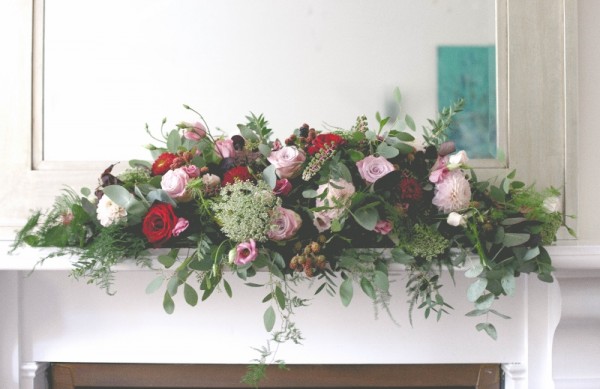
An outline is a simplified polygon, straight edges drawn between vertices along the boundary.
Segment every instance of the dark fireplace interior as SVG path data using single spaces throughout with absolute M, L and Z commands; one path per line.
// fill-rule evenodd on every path
M 267 371 L 267 378 L 260 383 L 260 388 L 289 388 L 302 389 L 333 388 L 382 388 L 422 389 L 437 388 L 460 389 L 503 389 L 501 369 L 499 365 L 487 364 L 379 365 L 288 365 L 286 371 L 271 365 Z M 167 389 L 249 388 L 239 380 L 247 369 L 245 365 L 216 364 L 190 365 L 155 364 L 108 364 L 86 363 L 52 363 L 49 372 L 50 389 Z

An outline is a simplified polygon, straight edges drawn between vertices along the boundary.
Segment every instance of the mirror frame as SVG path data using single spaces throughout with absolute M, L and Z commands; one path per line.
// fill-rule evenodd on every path
M 577 185 L 576 178 L 577 76 L 577 2 L 565 0 L 496 0 L 498 95 L 498 127 L 506 143 L 506 161 L 501 164 L 494 160 L 478 169 L 478 175 L 485 178 L 502 175 L 513 169 L 517 169 L 519 179 L 539 185 L 565 188 L 564 208 L 568 214 L 575 214 Z M 13 239 L 15 229 L 23 224 L 32 208 L 46 208 L 65 185 L 75 188 L 95 186 L 95 177 L 110 163 L 104 162 L 50 162 L 42 160 L 43 74 L 44 0 L 24 0 L 0 5 L 0 12 L 14 16 L 16 29 L 13 36 L 0 39 L 10 39 L 11 44 L 5 58 L 14 58 L 19 64 L 15 74 L 1 76 L 17 79 L 0 92 L 0 97 L 9 103 L 0 108 L 0 130 L 3 140 L 0 147 L 4 167 L 0 170 L 0 198 L 4 204 L 10 204 L 0 212 L 0 239 Z

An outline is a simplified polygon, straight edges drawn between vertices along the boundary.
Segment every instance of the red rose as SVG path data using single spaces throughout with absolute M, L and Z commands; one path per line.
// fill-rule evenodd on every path
M 340 136 L 335 134 L 329 134 L 321 134 L 317 135 L 307 150 L 310 155 L 314 155 L 315 154 L 324 148 L 327 147 L 335 149 L 340 145 L 344 143 L 344 139 Z
M 152 174 L 153 176 L 165 174 L 170 169 L 172 164 L 177 157 L 177 155 L 170 153 L 166 152 L 161 154 L 154 162 L 152 166 Z
M 238 166 L 229 170 L 224 174 L 222 182 L 221 181 L 222 186 L 226 186 L 226 185 L 235 183 L 237 181 L 246 181 L 253 180 L 253 178 L 249 171 L 249 169 L 245 166 Z
M 169 240 L 172 236 L 173 230 L 177 223 L 178 219 L 174 212 L 172 205 L 167 203 L 157 202 L 151 206 L 142 223 L 142 230 L 148 241 L 156 246 L 158 246 Z

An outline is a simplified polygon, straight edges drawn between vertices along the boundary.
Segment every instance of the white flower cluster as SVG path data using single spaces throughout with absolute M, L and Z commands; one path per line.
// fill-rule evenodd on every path
M 127 216 L 127 211 L 115 203 L 105 194 L 100 200 L 97 207 L 97 217 L 101 225 L 105 227 L 118 223 L 125 220 Z

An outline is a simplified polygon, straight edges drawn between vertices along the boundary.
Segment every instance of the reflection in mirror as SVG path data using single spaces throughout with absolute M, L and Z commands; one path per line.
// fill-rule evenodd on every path
M 456 98 L 449 82 L 467 82 L 464 77 L 472 71 L 455 59 L 457 45 L 473 52 L 483 47 L 488 59 L 486 67 L 476 60 L 474 67 L 488 74 L 478 74 L 480 81 L 487 77 L 488 94 L 482 94 L 484 86 L 479 85 L 472 105 L 488 110 L 474 120 L 479 126 L 483 117 L 490 122 L 492 132 L 474 139 L 477 144 L 483 139 L 494 147 L 483 146 L 488 157 L 495 154 L 495 75 L 494 71 L 495 5 L 493 0 L 203 0 L 45 0 L 44 28 L 43 157 L 44 161 L 123 161 L 134 158 L 149 159 L 149 152 L 140 146 L 152 140 L 145 135 L 144 126 L 148 122 L 151 131 L 159 134 L 162 118 L 167 117 L 166 129 L 172 129 L 178 121 L 195 121 L 196 117 L 181 106 L 187 104 L 201 112 L 214 132 L 217 127 L 231 135 L 249 112 L 265 115 L 277 136 L 284 137 L 305 122 L 321 131 L 326 124 L 349 129 L 358 115 L 366 114 L 373 124 L 376 110 L 386 115 L 409 113 L 419 125 L 426 125 L 426 118 L 435 118 L 439 100 Z M 405 97 L 400 112 L 393 102 L 393 90 L 398 86 Z

